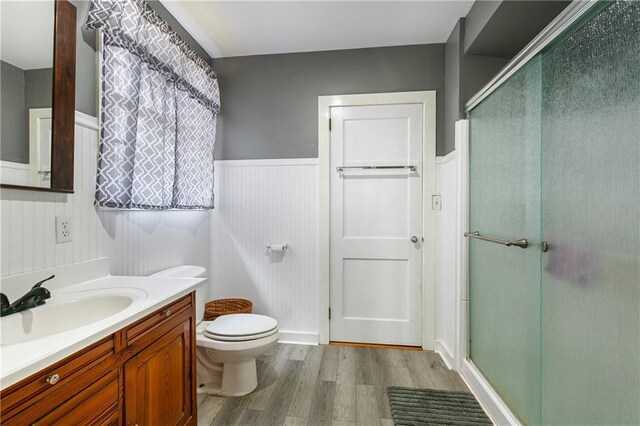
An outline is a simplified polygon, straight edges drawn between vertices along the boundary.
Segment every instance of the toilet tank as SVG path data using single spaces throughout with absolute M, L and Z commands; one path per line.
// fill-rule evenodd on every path
M 200 266 L 184 265 L 163 270 L 153 274 L 149 277 L 166 278 L 199 278 L 206 277 L 206 268 Z M 207 292 L 206 279 L 195 289 L 196 297 L 195 295 L 196 303 L 196 323 L 199 323 L 202 319 L 204 315 Z

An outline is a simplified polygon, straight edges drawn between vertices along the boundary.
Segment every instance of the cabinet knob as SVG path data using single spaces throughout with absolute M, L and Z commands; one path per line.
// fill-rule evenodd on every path
M 171 315 L 171 311 L 168 309 L 164 311 L 160 314 L 165 318 L 170 316 Z
M 54 374 L 46 378 L 46 382 L 50 384 L 50 385 L 54 385 L 59 381 L 60 377 L 58 374 Z

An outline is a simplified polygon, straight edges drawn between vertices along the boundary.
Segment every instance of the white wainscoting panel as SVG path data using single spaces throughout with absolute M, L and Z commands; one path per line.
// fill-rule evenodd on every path
M 253 300 L 254 312 L 272 316 L 278 321 L 283 341 L 302 343 L 317 343 L 318 323 L 318 252 L 317 159 L 285 159 L 277 160 L 216 161 L 216 208 L 213 213 L 211 294 L 216 298 L 227 297 L 240 297 Z M 270 253 L 265 247 L 269 243 L 288 243 L 288 249 L 283 253 Z
M 442 196 L 442 209 L 436 212 L 436 330 L 437 350 L 451 369 L 453 365 L 456 347 L 456 338 L 457 266 L 457 166 L 456 150 L 444 157 L 437 157 L 436 164 L 436 192 Z
M 30 165 L 28 164 L 5 161 L 0 161 L 0 182 L 7 184 L 11 184 L 22 185 L 30 179 Z
M 1 228 L 0 265 L 0 275 L 5 276 L 89 260 L 106 256 L 111 258 L 111 273 L 121 275 L 146 275 L 168 267 L 184 264 L 194 264 L 209 267 L 210 257 L 210 211 L 175 211 L 163 212 L 95 210 L 94 198 L 98 135 L 96 119 L 76 112 L 74 194 L 61 194 L 11 189 L 3 189 L 1 194 L 0 217 Z M 55 216 L 72 216 L 72 242 L 57 244 L 55 238 Z

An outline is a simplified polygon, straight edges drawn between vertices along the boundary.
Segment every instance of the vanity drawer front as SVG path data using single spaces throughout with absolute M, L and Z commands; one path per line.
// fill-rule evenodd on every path
M 136 341 L 174 318 L 178 314 L 186 310 L 191 310 L 192 306 L 192 293 L 154 312 L 127 328 L 126 333 L 126 340 L 128 345 Z
M 31 423 L 82 390 L 86 388 L 110 370 L 117 370 L 117 360 L 113 335 L 98 342 L 21 381 L 1 393 L 2 409 L 0 421 L 4 424 L 10 424 Z
M 35 422 L 36 425 L 50 425 L 54 424 L 63 425 L 94 425 L 113 424 L 118 422 L 118 411 L 119 391 L 118 370 L 113 370 L 88 387 L 81 391 L 72 398 L 57 407 L 46 415 Z

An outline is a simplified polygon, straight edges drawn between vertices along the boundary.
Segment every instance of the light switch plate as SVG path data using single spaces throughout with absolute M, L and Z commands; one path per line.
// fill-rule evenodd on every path
M 64 216 L 56 216 L 56 242 L 59 243 L 69 242 L 72 241 L 72 228 L 73 230 L 72 221 L 72 217 Z
M 442 208 L 442 196 L 440 195 L 432 195 L 432 210 L 441 210 Z

